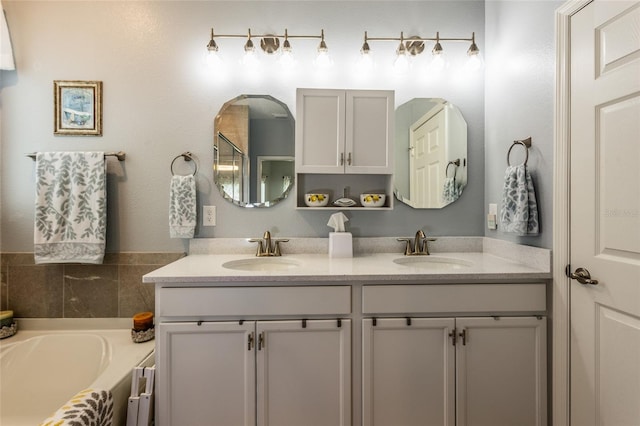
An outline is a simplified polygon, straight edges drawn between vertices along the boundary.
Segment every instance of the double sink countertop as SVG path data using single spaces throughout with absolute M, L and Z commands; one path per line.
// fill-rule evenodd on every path
M 289 242 L 282 244 L 282 257 L 255 257 L 256 243 L 250 243 L 248 239 L 228 238 L 194 239 L 190 241 L 189 255 L 143 276 L 143 282 L 164 284 L 171 283 L 193 284 L 216 283 L 224 284 L 265 283 L 298 284 L 361 282 L 414 282 L 418 281 L 447 282 L 505 280 L 522 280 L 551 279 L 551 250 L 516 244 L 486 237 L 437 237 L 437 241 L 429 242 L 430 256 L 404 256 L 405 243 L 389 237 L 376 238 L 353 238 L 353 258 L 329 258 L 328 253 L 328 238 L 290 238 Z

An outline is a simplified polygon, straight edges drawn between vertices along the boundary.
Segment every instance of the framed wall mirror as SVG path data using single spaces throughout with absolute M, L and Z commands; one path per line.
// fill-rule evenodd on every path
M 454 202 L 460 197 L 467 182 L 467 125 L 459 109 L 444 99 L 438 98 L 415 98 L 399 106 L 395 114 L 395 162 L 394 173 L 395 195 L 398 200 L 414 208 L 442 208 Z
M 294 184 L 294 149 L 295 125 L 293 116 L 286 104 L 268 95 L 240 95 L 224 104 L 214 119 L 214 180 L 222 196 L 234 204 L 244 207 L 269 207 L 286 198 Z

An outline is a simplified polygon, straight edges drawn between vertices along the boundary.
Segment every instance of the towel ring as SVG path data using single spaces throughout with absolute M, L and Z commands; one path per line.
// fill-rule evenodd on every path
M 507 162 L 508 166 L 511 166 L 510 161 L 510 154 L 514 146 L 518 145 L 522 145 L 524 147 L 526 156 L 524 162 L 522 163 L 526 166 L 528 161 L 529 155 L 529 153 L 528 148 L 531 147 L 532 142 L 530 137 L 524 140 L 515 140 L 512 144 L 508 151 L 507 156 Z
M 453 178 L 456 179 L 457 169 L 460 165 L 460 159 L 457 159 L 453 161 L 449 161 L 446 167 L 445 172 L 445 177 L 448 177 L 448 170 L 450 165 L 454 165 L 455 166 L 454 170 L 454 174 Z
M 172 161 L 170 166 L 171 174 L 175 177 L 175 173 L 173 169 L 174 164 L 178 158 L 182 157 L 186 163 L 187 162 L 194 160 L 193 159 L 192 153 L 191 153 L 187 151 L 180 154 L 175 157 Z M 194 161 L 195 170 L 194 171 L 192 175 L 195 176 L 197 172 L 198 168 L 197 162 Z

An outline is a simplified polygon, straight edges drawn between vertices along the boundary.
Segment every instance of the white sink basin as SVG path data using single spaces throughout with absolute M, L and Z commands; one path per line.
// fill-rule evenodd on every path
M 456 258 L 433 256 L 405 256 L 407 257 L 397 258 L 392 261 L 399 265 L 421 269 L 438 270 L 451 270 L 467 268 L 467 267 L 472 266 L 472 262 L 465 260 Z
M 257 257 L 253 258 L 235 260 L 227 262 L 221 265 L 227 269 L 249 271 L 281 271 L 296 268 L 300 265 L 296 261 L 290 260 L 280 257 Z

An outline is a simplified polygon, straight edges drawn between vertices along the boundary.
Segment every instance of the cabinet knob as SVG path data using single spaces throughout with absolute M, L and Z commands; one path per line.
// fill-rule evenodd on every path
M 340 166 L 343 166 L 344 164 L 344 153 L 341 153 L 340 156 Z

